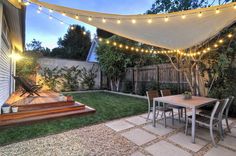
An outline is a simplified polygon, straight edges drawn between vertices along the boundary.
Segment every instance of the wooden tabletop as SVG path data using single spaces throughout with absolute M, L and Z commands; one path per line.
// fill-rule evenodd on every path
M 208 104 L 216 102 L 218 99 L 204 97 L 196 96 L 192 96 L 192 99 L 185 99 L 184 100 L 183 95 L 173 95 L 171 96 L 159 97 L 152 99 L 155 101 L 166 103 L 174 105 L 181 106 L 189 108 L 198 108 Z

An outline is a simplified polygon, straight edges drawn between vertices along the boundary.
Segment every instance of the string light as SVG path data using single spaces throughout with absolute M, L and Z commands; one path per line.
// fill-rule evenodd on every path
M 186 18 L 186 15 L 182 15 L 181 18 L 184 19 Z
M 219 8 L 217 8 L 215 12 L 217 14 L 221 13 L 220 12 Z
M 53 10 L 51 9 L 48 10 L 50 11 L 48 12 L 53 13 Z
M 202 17 L 202 12 L 199 12 L 198 17 Z
M 66 16 L 66 13 L 63 12 L 62 15 L 65 16 Z
M 221 39 L 220 38 L 219 43 L 223 43 L 223 39 Z
M 27 1 L 27 2 L 22 3 L 26 6 L 30 5 L 30 2 Z
M 152 23 L 152 19 L 148 19 L 147 23 L 148 22 L 150 25 Z
M 104 17 L 102 20 L 103 23 L 106 23 L 106 19 Z
M 40 10 L 42 10 L 42 7 L 40 6 L 37 8 Z
M 92 21 L 92 17 L 88 17 L 88 21 Z
M 165 17 L 164 21 L 167 22 L 169 21 L 169 18 L 167 17 Z
M 121 24 L 121 20 L 117 20 L 117 24 Z
M 190 57 L 201 55 L 201 54 L 209 52 L 211 49 L 211 47 L 210 46 L 205 49 L 201 51 L 199 51 L 192 53 L 181 52 L 178 50 L 168 50 L 156 51 L 152 49 L 152 50 L 139 49 L 138 47 L 131 47 L 131 48 L 127 45 L 120 44 L 115 42 L 113 42 L 113 45 L 119 47 L 119 48 L 123 48 L 123 47 L 128 50 L 129 49 L 132 51 L 136 50 L 134 51 L 138 52 L 140 51 L 142 52 L 158 54 L 176 53 L 184 56 L 192 56 Z M 53 19 L 58 20 L 61 24 L 65 24 L 70 25 L 66 23 L 65 23 L 61 20 L 54 17 L 49 14 L 45 13 L 45 14 L 49 16 L 49 19 Z M 42 8 L 40 5 L 37 10 L 37 13 L 41 13 Z M 230 33 L 226 35 L 227 38 L 231 38 L 234 36 Z M 217 48 L 219 47 L 218 44 L 215 43 L 212 47 Z M 219 43 L 223 43 L 224 41 L 225 40 L 221 39 L 217 41 Z M 166 23 L 169 19 L 168 16 L 167 16 L 164 19 Z M 121 23 L 121 20 L 119 19 L 116 21 L 118 25 L 119 24 Z M 152 19 L 148 19 L 147 21 L 148 23 L 152 23 Z M 186 18 L 186 15 L 181 15 L 182 20 L 183 19 Z M 104 17 L 102 20 L 103 23 L 106 23 L 106 19 Z M 136 20 L 134 19 L 131 20 L 132 23 L 136 23 Z M 198 15 L 200 17 L 202 16 L 202 12 L 199 12 Z M 74 30 L 74 27 L 72 26 L 68 27 L 72 30 Z M 88 20 L 91 21 L 92 21 L 92 17 L 88 17 Z M 97 39 L 101 42 L 104 40 L 101 38 Z M 75 18 L 77 19 L 80 17 L 77 15 L 75 15 Z M 111 42 L 108 40 L 106 40 L 106 43 L 108 44 Z M 84 30 L 83 34 L 86 35 L 86 33 Z M 236 5 L 234 5 L 234 9 L 236 9 Z M 217 14 L 218 7 L 216 10 L 215 10 Z M 52 12 L 51 9 L 49 9 L 49 12 Z M 62 15 L 65 15 L 65 13 L 62 13 Z
M 228 34 L 228 38 L 231 38 L 233 35 L 232 34 Z

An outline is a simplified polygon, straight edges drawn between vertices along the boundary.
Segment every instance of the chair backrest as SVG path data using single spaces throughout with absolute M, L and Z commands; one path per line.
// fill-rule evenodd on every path
M 162 97 L 165 96 L 170 96 L 171 94 L 171 90 L 167 89 L 163 90 L 160 90 L 161 95 Z
M 228 113 L 231 105 L 233 102 L 235 97 L 234 96 L 230 96 L 229 99 L 229 101 L 226 107 L 225 114 L 226 117 L 228 117 Z
M 222 119 L 223 114 L 226 108 L 228 103 L 229 103 L 229 98 L 225 98 L 227 99 L 223 99 L 219 101 L 219 105 L 215 112 L 214 118 L 215 117 L 219 118 L 217 119 Z
M 25 81 L 20 77 L 16 76 L 13 76 L 13 77 L 23 88 L 24 89 L 28 92 L 29 92 L 33 91 L 31 89 L 32 86 Z
M 149 90 L 151 91 L 146 91 L 146 93 L 148 101 L 149 106 L 153 103 L 151 103 L 153 100 L 153 98 L 158 97 L 159 97 L 159 95 L 158 91 L 154 90 Z

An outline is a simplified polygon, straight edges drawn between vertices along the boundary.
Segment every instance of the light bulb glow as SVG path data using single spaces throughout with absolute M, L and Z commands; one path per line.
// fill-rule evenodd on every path
M 48 12 L 53 13 L 53 10 L 51 9 L 48 10 L 50 11 Z
M 214 47 L 217 48 L 219 46 L 216 44 L 214 44 Z
M 77 19 L 79 19 L 79 16 L 77 15 L 74 17 Z
M 113 42 L 113 45 L 116 46 L 118 44 L 115 42 Z
M 236 9 L 236 5 L 235 4 L 233 8 Z
M 127 46 L 125 46 L 125 49 L 129 49 L 129 47 Z
M 74 30 L 74 27 L 72 26 L 69 28 L 72 30 Z
M 18 61 L 22 59 L 24 57 L 19 54 L 15 53 L 14 53 L 10 55 L 9 56 L 9 57 L 16 61 Z
M 90 17 L 89 16 L 88 21 L 92 21 L 92 18 Z
M 136 20 L 134 19 L 132 19 L 132 23 L 135 24 L 136 22 Z
M 66 16 L 66 13 L 63 12 L 62 15 L 65 16 Z
M 215 12 L 217 14 L 221 13 L 219 12 L 221 11 L 217 8 Z
M 231 38 L 233 35 L 232 34 L 228 34 L 228 38 Z
M 167 22 L 169 21 L 169 18 L 167 17 L 165 17 L 164 21 Z
M 83 35 L 86 35 L 86 32 L 84 30 Z
M 105 42 L 108 44 L 111 42 L 108 40 Z
M 106 19 L 103 18 L 102 21 L 104 23 L 106 23 Z
M 117 24 L 121 24 L 121 20 L 117 20 Z
M 223 40 L 221 39 L 220 38 L 219 43 L 223 43 Z
M 99 41 L 102 42 L 102 38 L 99 38 Z
M 182 15 L 181 18 L 184 19 L 186 18 L 186 15 Z
M 52 18 L 53 20 L 52 16 L 49 16 L 50 21 Z
M 152 23 L 152 19 L 148 19 L 147 23 L 148 22 L 150 25 Z
M 26 6 L 30 5 L 30 2 L 24 2 L 23 4 Z
M 42 12 L 39 10 L 37 10 L 37 13 L 40 14 Z
M 202 12 L 199 12 L 198 17 L 202 17 Z
M 40 6 L 37 8 L 40 10 L 42 10 L 42 7 Z

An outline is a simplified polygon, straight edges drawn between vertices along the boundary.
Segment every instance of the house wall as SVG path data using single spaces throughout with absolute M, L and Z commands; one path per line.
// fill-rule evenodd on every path
M 93 65 L 98 69 L 97 76 L 95 79 L 95 84 L 94 89 L 100 89 L 101 81 L 101 73 L 99 65 L 96 63 L 90 63 L 83 61 L 79 61 L 66 59 L 52 58 L 40 58 L 38 61 L 39 64 L 41 68 L 42 69 L 46 67 L 52 69 L 56 67 L 61 68 L 67 66 L 65 67 L 79 66 L 80 70 L 81 69 L 84 67 L 88 70 L 92 68 Z M 42 78 L 41 76 L 42 70 L 39 70 L 37 73 L 36 80 L 37 84 Z M 44 89 L 48 89 L 46 88 L 44 87 Z
M 0 3 L 0 35 L 1 33 L 0 41 L 0 108 L 8 98 L 11 93 L 13 92 L 14 88 L 12 81 L 11 74 L 15 71 L 14 67 L 14 63 L 10 58 L 9 56 L 12 52 L 12 45 L 9 36 L 9 32 L 10 32 L 8 24 L 5 18 L 6 15 L 4 15 L 4 8 L 2 3 Z M 8 29 L 8 31 L 5 30 Z M 1 110 L 0 112 L 1 114 Z

